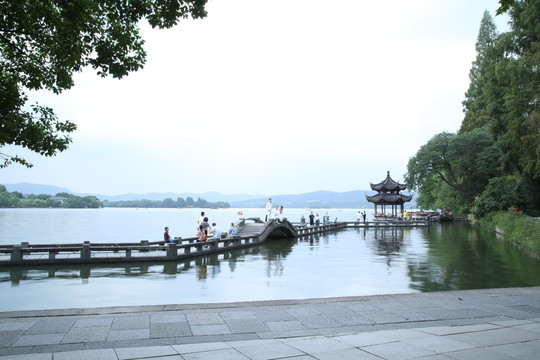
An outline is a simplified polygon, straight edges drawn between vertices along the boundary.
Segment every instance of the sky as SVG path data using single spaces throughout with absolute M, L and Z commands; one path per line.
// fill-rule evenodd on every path
M 215 191 L 225 194 L 296 194 L 322 190 L 342 192 L 369 189 L 369 184 L 383 181 L 388 170 L 394 180 L 404 182 L 408 161 L 434 135 L 444 131 L 457 132 L 463 119 L 462 102 L 469 83 L 468 73 L 476 56 L 475 44 L 484 10 L 490 11 L 500 32 L 508 30 L 508 17 L 495 16 L 498 0 L 389 0 L 385 1 L 323 0 L 208 0 L 208 16 L 201 20 L 186 19 L 173 29 L 157 31 L 141 23 L 141 34 L 146 41 L 147 63 L 143 69 L 122 79 L 102 78 L 89 68 L 74 75 L 75 86 L 59 95 L 44 91 L 30 93 L 31 101 L 53 107 L 59 119 L 74 122 L 78 126 L 69 149 L 52 157 L 43 157 L 12 146 L 3 149 L 3 153 L 23 155 L 35 165 L 31 170 L 16 164 L 0 171 L 0 184 L 26 182 L 64 187 L 74 192 L 108 195 L 157 192 L 196 193 Z

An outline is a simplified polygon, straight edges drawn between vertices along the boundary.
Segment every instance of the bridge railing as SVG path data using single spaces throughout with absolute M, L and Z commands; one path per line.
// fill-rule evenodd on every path
M 0 245 L 0 266 L 48 264 L 109 263 L 131 261 L 158 261 L 179 260 L 191 257 L 255 245 L 264 241 L 275 228 L 284 224 L 268 223 L 261 233 L 231 238 L 224 237 L 217 239 L 211 238 L 204 242 L 199 242 L 197 237 L 182 238 L 178 237 L 172 242 L 141 240 L 137 243 L 95 243 L 87 242 L 75 244 L 31 244 L 26 242 L 16 245 Z M 312 227 L 305 224 L 287 222 L 286 226 L 291 228 L 295 232 L 294 236 L 300 237 L 348 228 L 381 227 L 425 226 L 430 224 L 424 221 L 374 222 L 359 223 L 353 222 L 341 222 L 321 225 Z
M 138 243 L 95 243 L 87 242 L 75 244 L 31 244 L 27 242 L 15 245 L 0 245 L 0 266 L 20 265 L 92 263 L 108 263 L 128 261 L 156 261 L 177 260 L 204 254 L 249 246 L 260 242 L 259 235 L 228 238 L 224 237 L 217 239 L 211 238 L 204 242 L 199 242 L 197 237 L 183 238 L 175 238 L 172 243 L 166 243 L 162 241 L 151 242 L 145 239 Z

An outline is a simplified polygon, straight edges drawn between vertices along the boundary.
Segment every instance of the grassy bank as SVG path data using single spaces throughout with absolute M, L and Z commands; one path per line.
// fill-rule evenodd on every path
M 479 221 L 481 225 L 485 226 L 497 232 L 503 236 L 505 240 L 511 243 L 535 257 L 540 259 L 540 220 L 531 217 L 521 212 L 516 213 L 512 210 L 507 212 L 498 212 L 489 214 Z

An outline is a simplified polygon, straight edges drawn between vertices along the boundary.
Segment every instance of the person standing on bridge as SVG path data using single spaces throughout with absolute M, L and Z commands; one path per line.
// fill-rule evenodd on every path
M 205 213 L 203 212 L 201 212 L 201 216 L 200 217 L 197 221 L 197 226 L 198 226 L 202 225 L 203 219 L 204 221 Z
M 265 207 L 266 211 L 266 217 L 265 222 L 267 222 L 271 220 L 272 203 L 272 199 L 270 197 Z
M 314 225 L 314 219 L 315 217 L 312 211 L 309 216 L 309 221 L 310 227 L 313 227 Z
M 212 227 L 210 225 L 208 221 L 208 217 L 204 217 L 204 218 L 201 224 L 206 235 L 208 235 L 208 230 L 212 231 Z

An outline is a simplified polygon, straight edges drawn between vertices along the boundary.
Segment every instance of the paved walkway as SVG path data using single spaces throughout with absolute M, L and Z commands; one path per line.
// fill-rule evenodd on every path
M 20 312 L 0 312 L 0 359 L 55 360 L 69 359 L 116 360 L 140 359 L 167 360 L 215 359 L 244 360 L 283 359 L 294 360 L 317 359 L 534 359 L 540 358 L 540 287 L 499 289 L 321 299 L 215 304 L 148 306 L 117 308 L 76 309 Z

